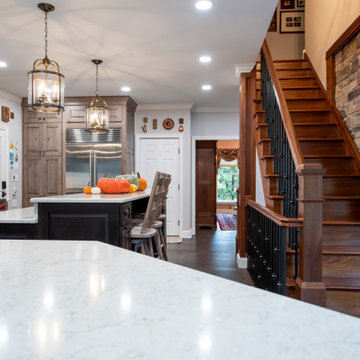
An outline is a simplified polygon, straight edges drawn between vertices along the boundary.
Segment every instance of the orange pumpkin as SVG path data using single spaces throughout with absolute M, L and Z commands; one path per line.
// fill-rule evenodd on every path
M 83 192 L 87 194 L 91 194 L 92 187 L 84 187 L 83 190 Z
M 139 186 L 137 190 L 139 191 L 143 191 L 146 190 L 147 186 L 147 183 L 145 179 L 140 176 L 139 172 L 137 173 L 139 182 Z
M 126 193 L 129 191 L 130 187 L 130 183 L 126 180 L 122 179 L 119 179 L 107 178 L 104 177 L 99 180 L 97 185 L 101 190 L 104 193 Z
M 130 188 L 128 192 L 130 193 L 135 192 L 137 191 L 138 187 L 134 184 L 130 184 Z

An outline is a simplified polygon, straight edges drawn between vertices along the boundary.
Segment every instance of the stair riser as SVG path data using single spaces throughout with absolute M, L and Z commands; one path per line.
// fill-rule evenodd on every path
M 266 194 L 273 195 L 277 195 L 278 193 L 278 183 L 277 178 L 264 178 L 265 182 L 266 192 Z
M 346 158 L 345 159 L 341 158 L 331 158 L 325 159 L 317 158 L 307 158 L 306 160 L 305 158 L 305 163 L 317 163 L 322 165 L 326 170 L 326 174 L 329 175 L 350 174 L 354 174 L 354 170 L 353 166 L 352 159 Z
M 262 126 L 257 128 L 258 133 L 258 137 L 260 140 L 263 139 L 267 139 L 268 137 L 267 131 L 267 127 L 264 127 Z
M 257 112 L 255 116 L 256 123 L 259 124 L 264 124 L 264 113 L 262 112 Z
M 331 178 L 323 177 L 323 196 L 360 196 L 360 178 L 356 177 L 347 177 Z
M 323 221 L 330 220 L 339 220 L 337 221 L 346 220 L 359 220 L 360 208 L 360 200 L 326 200 L 323 204 Z
M 310 141 L 301 141 L 299 142 L 303 155 L 321 155 L 334 154 L 343 155 L 346 153 L 345 148 L 344 142 L 338 141 L 340 142 L 322 141 L 312 141 L 308 140 Z
M 294 99 L 296 100 L 287 100 L 288 109 L 291 111 L 292 110 L 305 110 L 310 111 L 314 110 L 316 111 L 318 110 L 325 111 L 329 110 L 329 106 L 327 105 L 326 101 L 322 100 L 298 100 Z
M 333 310 L 343 312 L 355 316 L 360 317 L 360 290 L 336 290 L 328 289 L 326 293 L 326 307 Z
M 294 61 L 290 62 L 274 62 L 274 65 L 275 69 L 279 70 L 282 69 L 289 69 L 300 68 L 298 69 L 304 68 L 308 68 L 309 66 L 308 62 L 306 61 Z
M 269 209 L 274 211 L 278 213 L 278 214 L 282 214 L 283 206 L 283 200 L 277 199 L 268 199 L 267 197 L 266 204 Z
M 261 159 L 263 169 L 265 170 L 265 174 L 268 175 L 270 175 L 274 173 L 274 163 L 273 159 Z
M 322 267 L 323 277 L 330 278 L 358 278 L 360 275 L 360 256 L 356 255 L 330 255 L 324 254 L 322 258 L 322 263 L 323 261 Z
M 294 87 L 301 86 L 299 87 L 306 86 L 313 86 L 318 85 L 315 79 L 313 78 L 301 78 L 297 79 L 280 79 L 280 83 L 282 87 Z
M 262 108 L 262 103 L 260 102 L 255 102 L 255 110 L 256 112 L 264 110 Z
M 323 225 L 322 230 L 322 239 L 323 247 L 356 247 L 358 246 L 360 250 L 360 226 L 333 225 Z
M 297 77 L 309 77 L 313 75 L 311 70 L 309 69 L 303 69 L 299 68 L 301 69 L 291 69 L 277 70 L 277 74 L 280 79 L 286 78 Z
M 298 138 L 304 138 L 308 137 L 319 138 L 326 138 L 330 137 L 335 139 L 338 135 L 337 127 L 334 125 L 330 125 L 318 126 L 314 125 L 312 126 L 300 125 L 294 127 L 296 134 Z
M 316 123 L 320 122 L 325 124 L 330 122 L 330 113 L 328 112 L 291 112 L 290 114 L 292 120 L 294 124 L 299 123 Z
M 264 142 L 262 142 L 259 144 L 260 150 L 260 155 L 261 157 L 266 155 L 270 155 L 271 147 L 271 143 L 268 141 Z
M 285 89 L 283 90 L 285 98 L 286 99 L 317 99 L 324 98 L 324 95 L 320 89 Z

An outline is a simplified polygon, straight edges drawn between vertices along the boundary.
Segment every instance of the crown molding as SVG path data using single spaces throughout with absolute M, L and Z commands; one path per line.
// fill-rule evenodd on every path
M 190 111 L 192 109 L 193 105 L 192 103 L 167 103 L 161 104 L 140 104 L 138 105 L 136 110 L 138 111 L 142 111 L 144 110 L 148 111 L 153 110 L 188 110 Z
M 21 104 L 22 100 L 22 98 L 18 96 L 12 94 L 0 89 L 0 96 L 7 98 L 9 100 L 15 101 L 16 102 L 20 104 Z
M 235 75 L 237 79 L 241 79 L 240 78 L 241 73 L 246 73 L 251 72 L 255 64 L 256 63 L 243 63 L 245 64 L 241 64 L 235 65 Z
M 210 107 L 206 106 L 200 107 L 196 106 L 192 109 L 192 113 L 239 113 L 239 108 L 237 107 Z

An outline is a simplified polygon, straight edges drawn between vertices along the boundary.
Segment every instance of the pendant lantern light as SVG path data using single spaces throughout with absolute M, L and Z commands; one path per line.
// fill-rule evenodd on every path
M 103 61 L 99 59 L 94 59 L 90 61 L 92 61 L 96 66 L 96 86 L 95 97 L 91 100 L 90 104 L 86 108 L 86 131 L 95 134 L 105 134 L 109 132 L 109 110 L 106 101 L 99 97 L 99 74 L 98 67 Z
M 65 77 L 60 72 L 59 65 L 54 61 L 49 59 L 47 54 L 48 48 L 48 23 L 47 14 L 55 10 L 53 5 L 46 3 L 39 3 L 38 6 L 45 14 L 44 18 L 45 30 L 44 28 L 45 36 L 44 38 L 45 44 L 44 48 L 45 52 L 45 57 L 42 59 L 38 59 L 34 62 L 32 70 L 28 72 L 28 108 L 36 112 L 53 113 L 64 112 L 64 97 Z

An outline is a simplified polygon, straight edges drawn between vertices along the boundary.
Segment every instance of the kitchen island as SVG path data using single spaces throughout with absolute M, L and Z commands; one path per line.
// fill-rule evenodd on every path
M 107 359 L 164 359 L 168 360 L 209 359 L 229 360 L 236 359 L 296 360 L 311 359 L 357 359 L 360 352 L 360 319 L 261 290 L 102 243 L 95 241 L 66 241 L 2 240 L 0 246 L 0 359 Z
M 150 192 L 146 190 L 127 194 L 104 194 L 94 195 L 82 193 L 47 197 L 31 198 L 34 208 L 11 210 L 0 213 L 0 238 L 35 239 L 68 240 L 96 240 L 120 247 L 129 248 L 129 238 L 131 226 L 131 220 L 134 213 L 145 212 Z

